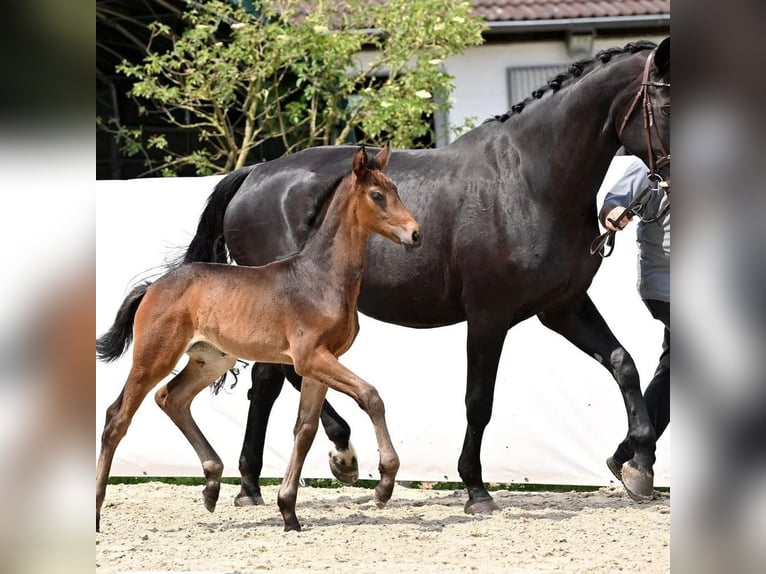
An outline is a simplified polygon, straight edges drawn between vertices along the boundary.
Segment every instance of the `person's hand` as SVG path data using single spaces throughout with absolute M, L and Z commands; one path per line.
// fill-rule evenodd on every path
M 631 215 L 627 217 L 620 221 L 620 226 L 618 227 L 613 224 L 610 220 L 614 221 L 618 221 L 619 217 L 627 210 L 621 206 L 617 206 L 609 211 L 605 219 L 605 226 L 608 230 L 613 231 L 618 231 L 624 228 L 627 223 L 631 220 L 633 216 Z

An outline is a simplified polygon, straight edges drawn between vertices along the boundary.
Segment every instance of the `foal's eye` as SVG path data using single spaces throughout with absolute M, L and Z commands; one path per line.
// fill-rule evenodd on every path
M 374 201 L 378 202 L 382 202 L 384 198 L 382 194 L 381 193 L 377 191 L 373 191 L 370 195 L 370 196 Z

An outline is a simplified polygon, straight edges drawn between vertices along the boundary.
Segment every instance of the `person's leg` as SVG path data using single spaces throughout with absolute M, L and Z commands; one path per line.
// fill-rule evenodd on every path
M 670 302 L 656 300 L 643 300 L 654 318 L 662 322 L 665 326 L 662 350 L 654 376 L 644 393 L 645 400 L 650 419 L 658 439 L 667 427 L 670 417 Z M 614 454 L 607 462 L 610 469 L 617 477 L 623 463 L 633 458 L 633 452 L 626 438 L 617 448 Z

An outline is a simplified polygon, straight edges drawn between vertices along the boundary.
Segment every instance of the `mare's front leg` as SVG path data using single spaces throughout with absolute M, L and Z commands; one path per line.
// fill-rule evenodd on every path
M 284 479 L 278 493 L 278 505 L 283 518 L 285 531 L 299 531 L 301 527 L 295 511 L 298 487 L 302 469 L 306 456 L 316 434 L 322 404 L 327 391 L 327 385 L 308 379 L 304 379 L 302 384 L 299 411 L 294 430 L 294 447 Z
M 653 496 L 653 467 L 655 456 L 656 433 L 651 424 L 645 402 L 640 389 L 639 375 L 632 358 L 615 337 L 587 294 L 580 302 L 564 310 L 542 313 L 538 316 L 544 325 L 563 336 L 585 353 L 594 358 L 610 372 L 617 382 L 623 397 L 628 419 L 628 439 L 634 454 L 633 459 L 625 463 L 622 468 L 622 481 L 630 496 L 636 500 L 650 500 Z
M 375 388 L 342 365 L 331 352 L 324 350 L 311 353 L 296 360 L 295 366 L 297 372 L 308 378 L 318 380 L 335 390 L 339 391 L 353 398 L 357 403 L 369 416 L 374 427 L 379 450 L 379 468 L 382 478 L 375 490 L 376 505 L 381 509 L 392 495 L 396 474 L 399 468 L 399 459 L 391 440 L 385 418 L 385 409 L 383 401 Z
M 495 385 L 498 367 L 503 345 L 508 328 L 507 324 L 498 321 L 496 317 L 469 318 L 468 323 L 467 352 L 467 382 L 465 400 L 466 407 L 467 427 L 463 446 L 458 463 L 458 471 L 467 489 L 469 498 L 463 510 L 469 514 L 477 514 L 490 513 L 499 508 L 485 487 L 483 480 L 480 456 L 484 431 L 491 417 Z
M 358 478 L 358 462 L 355 450 L 350 441 L 351 428 L 348 424 L 335 410 L 325 398 L 322 405 L 321 422 L 329 439 L 334 443 L 335 448 L 328 453 L 330 469 L 333 475 L 340 481 L 347 484 L 353 484 Z M 282 365 L 283 370 L 288 380 L 300 392 L 302 378 L 297 374 L 291 365 Z

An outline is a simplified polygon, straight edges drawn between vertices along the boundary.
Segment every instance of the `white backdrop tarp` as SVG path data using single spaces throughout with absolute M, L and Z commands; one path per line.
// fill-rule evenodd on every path
M 604 485 L 612 478 L 604 463 L 627 430 L 626 415 L 617 385 L 604 368 L 533 318 L 508 331 L 498 374 L 492 419 L 486 430 L 481 454 L 485 481 Z M 389 325 L 360 315 L 361 332 L 342 362 L 378 388 L 386 404 L 390 432 L 401 459 L 400 480 L 460 480 L 456 468 L 465 430 L 465 323 L 445 328 L 418 330 Z M 138 280 L 159 276 L 164 261 L 177 255 L 192 239 L 202 207 L 220 177 L 97 181 L 97 335 L 105 333 L 125 295 Z M 635 290 L 636 268 L 635 223 L 619 237 L 616 253 L 604 262 L 589 292 L 614 332 L 636 361 L 644 388 L 651 379 L 661 349 L 662 327 L 648 313 Z M 200 461 L 181 433 L 154 403 L 153 392 L 146 398 L 116 453 L 111 475 L 136 476 L 201 476 Z M 238 476 L 238 461 L 248 408 L 246 392 L 250 384 L 250 369 L 244 369 L 235 388 L 215 397 L 203 390 L 191 407 L 197 422 L 225 463 L 225 476 Z M 274 408 L 267 433 L 263 477 L 282 477 L 292 446 L 292 429 L 297 411 L 298 395 L 287 383 Z M 378 478 L 376 441 L 370 421 L 351 399 L 331 390 L 327 397 L 350 425 L 359 460 L 361 478 Z M 113 364 L 97 363 L 97 412 L 96 449 L 98 453 L 105 410 L 120 392 L 130 365 L 130 352 Z M 326 457 L 331 444 L 320 429 L 304 468 L 303 477 L 331 477 Z M 669 430 L 658 444 L 655 485 L 669 486 Z M 624 172 L 628 158 L 615 158 L 598 197 Z

